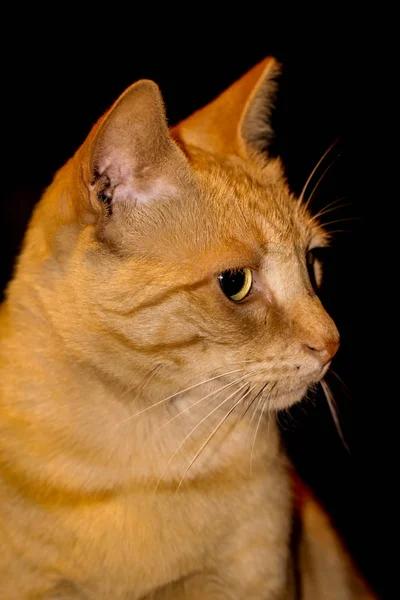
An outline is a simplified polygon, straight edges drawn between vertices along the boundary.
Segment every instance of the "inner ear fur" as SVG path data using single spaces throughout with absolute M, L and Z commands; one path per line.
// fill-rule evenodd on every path
M 119 201 L 127 202 L 134 206 L 139 203 L 148 202 L 163 194 L 187 177 L 188 171 L 187 160 L 169 134 L 163 100 L 158 86 L 151 80 L 141 80 L 128 88 L 94 127 L 83 146 L 81 153 L 83 178 L 90 195 L 90 202 L 93 209 L 99 210 L 99 202 L 104 204 L 111 211 L 113 204 Z

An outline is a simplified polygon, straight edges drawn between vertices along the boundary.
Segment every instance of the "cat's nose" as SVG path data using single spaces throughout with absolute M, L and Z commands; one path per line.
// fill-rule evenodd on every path
M 336 353 L 339 347 L 340 336 L 335 323 L 325 310 L 317 296 L 311 296 L 302 295 L 293 303 L 292 314 L 295 335 L 301 343 L 303 350 L 317 360 L 320 366 L 325 367 L 332 359 Z
M 314 340 L 309 342 L 305 344 L 308 351 L 321 361 L 324 366 L 332 360 L 336 353 L 339 347 L 340 343 L 339 336 L 337 336 L 326 338 L 328 339 Z

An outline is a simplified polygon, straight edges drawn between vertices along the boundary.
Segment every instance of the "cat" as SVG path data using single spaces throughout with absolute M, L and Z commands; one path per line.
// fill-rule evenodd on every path
M 297 480 L 280 439 L 275 414 L 302 399 L 310 386 L 323 379 L 340 344 L 337 328 L 324 309 L 310 281 L 321 276 L 313 251 L 329 242 L 326 233 L 301 199 L 290 193 L 280 160 L 268 156 L 264 147 L 272 135 L 270 119 L 279 67 L 275 59 L 267 57 L 208 105 L 169 130 L 160 89 L 153 81 L 141 80 L 130 86 L 94 127 L 74 156 L 60 169 L 34 211 L 1 312 L 0 487 L 0 583 L 2 600 L 148 600 L 224 598 L 234 600 L 354 599 L 374 597 L 356 571 L 324 512 Z

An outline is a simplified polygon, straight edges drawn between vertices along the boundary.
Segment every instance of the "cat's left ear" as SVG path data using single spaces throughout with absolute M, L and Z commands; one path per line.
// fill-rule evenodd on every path
M 280 66 L 273 57 L 268 57 L 255 66 L 210 103 L 177 125 L 173 131 L 174 137 L 185 145 L 191 145 L 221 156 L 238 155 L 245 159 L 250 159 L 259 156 L 267 147 L 273 136 L 270 118 L 275 99 L 277 88 L 276 80 L 280 73 Z
M 141 80 L 128 88 L 92 130 L 81 150 L 83 179 L 88 190 L 91 209 L 97 212 L 106 210 L 110 214 L 117 213 L 123 207 L 130 208 L 153 201 L 158 197 L 168 197 L 188 178 L 189 168 L 186 157 L 170 137 L 162 97 L 158 86 L 151 80 Z

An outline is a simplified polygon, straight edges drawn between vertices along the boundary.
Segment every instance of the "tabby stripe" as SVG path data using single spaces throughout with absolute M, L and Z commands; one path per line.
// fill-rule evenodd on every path
M 208 276 L 194 283 L 180 285 L 163 292 L 156 297 L 143 302 L 135 307 L 123 310 L 111 308 L 105 308 L 102 310 L 106 313 L 110 313 L 128 317 L 142 310 L 152 308 L 168 300 L 176 294 L 183 292 L 191 292 L 199 289 L 209 284 L 211 278 Z
M 131 350 L 138 353 L 147 354 L 154 354 L 168 350 L 173 350 L 195 345 L 204 341 L 204 337 L 197 334 L 191 337 L 179 341 L 145 345 L 135 344 L 131 338 L 121 332 L 110 331 L 111 335 Z

